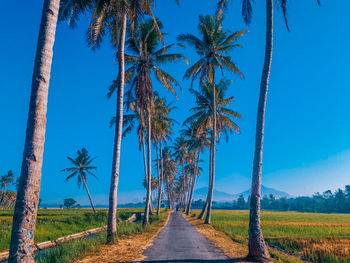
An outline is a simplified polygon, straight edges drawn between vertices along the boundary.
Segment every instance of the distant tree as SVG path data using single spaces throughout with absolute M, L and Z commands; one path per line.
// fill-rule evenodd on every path
M 38 208 L 39 207 L 40 207 L 42 203 L 43 199 L 41 198 L 39 198 Z
M 68 199 L 64 199 L 64 205 L 67 209 L 69 208 L 73 208 L 75 206 L 76 202 L 77 201 L 72 198 L 66 198 Z
M 237 200 L 237 208 L 241 210 L 243 210 L 245 208 L 246 204 L 245 200 L 243 195 L 241 194 Z
M 6 174 L 1 176 L 0 181 L 0 185 L 1 189 L 6 190 L 8 186 L 9 186 L 15 183 L 14 174 L 12 171 L 13 170 L 9 170 Z
M 77 151 L 77 157 L 75 158 L 67 157 L 67 158 L 74 166 L 72 167 L 63 169 L 62 172 L 66 172 L 70 174 L 66 177 L 65 182 L 66 182 L 76 176 L 77 176 L 78 187 L 80 190 L 81 182 L 82 182 L 89 198 L 94 213 L 96 213 L 96 211 L 91 197 L 87 186 L 87 174 L 89 174 L 96 178 L 96 176 L 92 171 L 97 169 L 97 167 L 95 166 L 91 166 L 91 164 L 96 158 L 97 157 L 91 158 L 88 154 L 88 152 L 86 148 L 82 148 L 82 149 Z

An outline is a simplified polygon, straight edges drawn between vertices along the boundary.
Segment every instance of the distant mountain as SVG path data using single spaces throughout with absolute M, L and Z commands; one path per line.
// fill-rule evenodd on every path
M 220 202 L 227 201 L 231 201 L 237 198 L 238 196 L 219 191 L 214 189 L 214 198 L 213 196 L 214 201 Z M 208 187 L 203 187 L 194 191 L 194 200 L 198 200 L 200 199 L 205 200 L 207 196 L 208 191 Z
M 219 202 L 224 202 L 228 201 L 229 202 L 237 199 L 241 194 L 246 198 L 251 194 L 251 190 L 250 189 L 243 192 L 236 194 L 231 194 L 217 190 L 214 190 L 214 198 L 213 196 L 214 201 Z M 271 188 L 266 187 L 262 184 L 261 191 L 261 196 L 272 194 L 276 197 L 278 198 L 283 197 L 291 197 L 288 193 Z M 205 200 L 207 196 L 208 191 L 208 187 L 201 187 L 203 188 L 196 189 L 194 192 L 194 200 L 198 200 L 200 199 Z
M 290 197 L 290 195 L 288 193 L 271 188 L 266 187 L 263 185 L 262 184 L 261 191 L 261 197 L 272 194 L 276 197 L 278 198 L 283 197 Z M 238 195 L 242 195 L 241 194 L 246 198 L 251 194 L 251 190 L 250 189 L 238 194 Z

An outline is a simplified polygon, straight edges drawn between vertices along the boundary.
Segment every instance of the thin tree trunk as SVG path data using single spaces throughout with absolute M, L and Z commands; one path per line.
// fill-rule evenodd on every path
M 209 169 L 209 176 L 208 183 L 209 181 L 208 188 L 208 192 L 205 204 L 203 207 L 201 212 L 199 216 L 198 215 L 198 219 L 202 220 L 204 217 L 205 213 L 207 210 L 208 206 L 209 194 L 211 182 L 212 180 L 211 181 L 212 171 L 212 152 L 210 147 L 210 152 Z
M 205 220 L 205 224 L 210 224 L 211 222 L 211 216 L 212 204 L 214 187 L 215 177 L 215 158 L 216 138 L 216 95 L 215 84 L 216 86 L 215 79 L 215 70 L 213 67 L 213 84 L 212 82 L 213 88 L 213 95 L 212 99 L 213 107 L 213 122 L 212 133 L 211 144 L 212 158 L 211 160 L 212 164 L 211 168 L 212 172 L 210 189 L 208 199 L 208 205 L 207 212 Z
M 160 215 L 161 201 L 162 182 L 162 179 L 160 165 L 159 159 L 158 144 L 157 145 L 156 149 L 157 157 L 157 163 L 158 179 L 158 196 L 157 213 L 158 217 Z
M 83 178 L 83 180 L 84 186 L 88 195 L 92 208 L 95 214 L 96 214 L 96 211 L 91 197 L 87 186 L 86 179 Z
M 8 262 L 34 262 L 34 253 L 33 249 L 35 228 L 39 198 L 41 175 L 46 127 L 46 118 L 48 94 L 52 60 L 56 29 L 60 0 L 45 0 L 44 2 L 34 65 L 34 70 L 32 80 L 31 93 L 27 123 L 25 142 L 21 169 L 20 182 L 18 188 L 13 220 L 9 258 Z
M 198 150 L 197 157 L 197 159 L 196 170 L 192 180 L 192 183 L 190 193 L 187 209 L 186 214 L 188 215 L 190 214 L 192 202 L 194 190 L 196 179 L 199 173 L 199 166 L 200 154 L 200 150 Z
M 145 141 L 143 137 L 142 147 L 143 149 L 143 154 L 144 166 L 145 174 L 146 186 L 148 183 L 148 179 L 147 164 L 146 158 L 145 147 Z M 150 213 L 152 214 L 153 205 L 152 204 L 152 200 L 150 203 Z
M 120 36 L 118 50 L 119 80 L 120 80 L 117 94 L 116 121 L 113 156 L 112 172 L 110 189 L 109 200 L 109 208 L 107 230 L 107 243 L 111 244 L 115 243 L 117 235 L 117 196 L 119 177 L 120 162 L 121 146 L 122 139 L 123 121 L 123 102 L 124 96 L 125 74 L 125 59 L 124 50 L 125 46 L 126 24 L 126 14 L 123 14 L 122 25 L 120 31 Z
M 162 195 L 164 180 L 164 176 L 163 165 L 163 161 L 162 146 L 162 140 L 160 140 L 160 157 L 161 173 L 161 178 L 162 184 L 161 182 L 160 189 L 161 197 L 162 199 Z
M 260 207 L 261 185 L 262 165 L 263 147 L 264 131 L 265 115 L 266 103 L 268 88 L 271 67 L 273 46 L 273 0 L 266 0 L 266 42 L 265 59 L 260 88 L 260 95 L 258 105 L 257 119 L 255 148 L 253 169 L 251 191 L 250 209 L 249 232 L 249 252 L 248 257 L 254 259 L 260 260 L 269 259 L 269 253 L 262 234 L 260 220 Z
M 146 203 L 145 212 L 144 218 L 143 225 L 145 225 L 149 224 L 150 202 L 151 202 L 151 183 L 152 185 L 151 178 L 151 110 L 149 109 L 147 113 L 148 117 L 147 124 L 147 145 L 148 165 L 148 178 Z

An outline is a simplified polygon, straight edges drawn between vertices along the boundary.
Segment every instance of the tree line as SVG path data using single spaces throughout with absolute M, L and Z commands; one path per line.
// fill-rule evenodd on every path
M 162 24 L 154 15 L 152 11 L 154 0 L 44 0 L 35 60 L 22 165 L 13 220 L 9 262 L 34 262 L 34 254 L 32 248 L 39 198 L 41 173 L 46 127 L 47 103 L 57 20 L 67 21 L 71 27 L 75 27 L 82 13 L 90 14 L 90 25 L 87 31 L 88 43 L 92 50 L 100 48 L 102 42 L 106 37 L 110 38 L 117 55 L 118 75 L 109 90 L 109 97 L 115 96 L 116 111 L 113 123 L 115 130 L 111 175 L 107 235 L 106 242 L 110 244 L 115 243 L 117 224 L 117 199 L 122 138 L 137 125 L 140 148 L 143 153 L 145 177 L 147 191 L 145 208 L 144 225 L 149 224 L 149 215 L 152 210 L 152 145 L 156 154 L 156 171 L 158 182 L 157 212 L 158 214 L 163 191 L 168 199 L 169 206 L 173 207 L 175 202 L 182 204 L 190 212 L 196 178 L 200 173 L 200 157 L 208 147 L 210 159 L 209 166 L 208 194 L 200 216 L 205 219 L 205 223 L 210 223 L 215 179 L 216 144 L 220 142 L 221 134 L 239 133 L 239 127 L 234 121 L 242 115 L 227 107 L 234 99 L 224 95 L 229 86 L 229 81 L 223 76 L 229 72 L 245 78 L 229 55 L 233 50 L 241 47 L 238 41 L 247 31 L 229 32 L 222 23 L 229 0 L 217 0 L 216 11 L 211 15 L 203 15 L 199 17 L 198 36 L 187 33 L 178 36 L 177 42 L 169 45 L 165 44 Z M 249 258 L 257 260 L 269 260 L 269 254 L 262 235 L 260 223 L 260 205 L 263 141 L 266 104 L 273 49 L 273 0 L 266 0 L 266 49 L 261 81 L 257 115 L 255 148 L 252 179 L 249 228 Z M 174 121 L 170 118 L 171 106 L 155 92 L 152 76 L 167 90 L 173 93 L 175 97 L 181 85 L 161 66 L 182 60 L 190 64 L 182 54 L 168 52 L 175 46 L 184 47 L 185 43 L 196 52 L 198 60 L 185 71 L 184 78 L 191 81 L 191 93 L 196 97 L 196 104 L 192 109 L 193 114 L 184 122 L 184 129 L 172 144 L 168 144 Z M 247 25 L 251 23 L 253 12 L 253 0 L 242 0 L 242 16 Z M 287 28 L 287 0 L 275 1 L 282 8 Z M 80 177 L 88 193 L 84 178 L 84 174 L 80 172 Z M 73 168 L 68 177 L 75 173 Z

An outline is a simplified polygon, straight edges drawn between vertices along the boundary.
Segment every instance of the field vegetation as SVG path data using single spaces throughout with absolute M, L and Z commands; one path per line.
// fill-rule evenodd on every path
M 350 262 L 350 214 L 324 214 L 308 213 L 286 212 L 272 212 L 264 211 L 261 215 L 262 229 L 265 240 L 270 247 L 298 256 L 303 259 L 313 262 L 324 263 L 328 262 L 337 263 Z M 216 229 L 225 233 L 234 241 L 244 244 L 248 244 L 249 211 L 234 211 L 214 210 L 212 221 L 212 226 Z M 278 258 L 278 254 L 270 250 L 273 257 Z
M 38 214 L 35 235 L 35 243 L 41 242 L 49 240 L 54 240 L 60 237 L 68 235 L 107 225 L 108 209 L 99 209 L 95 215 L 91 209 L 39 209 Z M 13 210 L 0 210 L 0 251 L 8 249 L 10 242 Z M 132 215 L 132 212 L 141 211 L 141 209 L 118 209 L 118 221 L 125 220 Z M 134 224 L 126 226 L 121 223 L 118 230 L 122 234 L 126 234 L 130 231 L 140 231 L 140 227 L 138 224 Z

